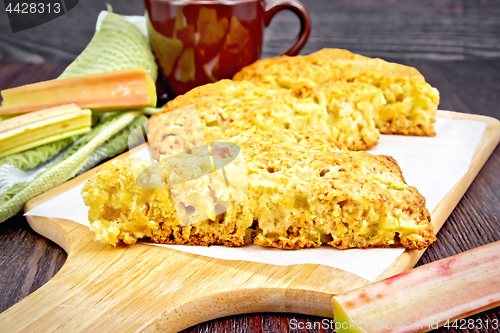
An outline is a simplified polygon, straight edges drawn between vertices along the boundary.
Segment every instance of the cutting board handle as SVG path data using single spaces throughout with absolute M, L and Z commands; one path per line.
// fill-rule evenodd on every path
M 59 272 L 46 284 L 12 307 L 0 314 L 1 327 L 10 332 L 65 332 L 94 331 L 98 332 L 155 331 L 176 332 L 207 320 L 238 314 L 257 312 L 283 312 L 304 313 L 331 317 L 333 313 L 331 302 L 332 294 L 318 289 L 308 283 L 310 275 L 329 276 L 324 267 L 316 265 L 288 266 L 277 266 L 239 261 L 226 261 L 194 255 L 166 248 L 139 244 L 132 246 L 119 245 L 115 247 L 92 240 L 93 234 L 84 226 L 69 220 L 27 216 L 28 222 L 35 231 L 59 244 L 68 254 L 67 260 Z M 345 277 L 345 272 L 328 267 L 336 281 L 335 271 Z M 362 278 L 352 276 L 359 285 L 366 283 Z

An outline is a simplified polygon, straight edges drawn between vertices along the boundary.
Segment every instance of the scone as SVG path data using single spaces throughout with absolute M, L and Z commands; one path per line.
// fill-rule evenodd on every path
M 158 147 L 154 143 L 162 139 L 163 124 L 161 120 L 154 118 L 174 110 L 194 104 L 201 119 L 204 130 L 209 140 L 237 135 L 244 130 L 255 129 L 266 131 L 279 130 L 288 130 L 296 132 L 314 131 L 324 133 L 332 139 L 340 142 L 352 150 L 363 150 L 374 146 L 378 143 L 379 132 L 375 125 L 375 113 L 385 102 L 383 92 L 371 85 L 360 82 L 330 82 L 320 85 L 312 83 L 299 83 L 286 90 L 269 88 L 245 81 L 223 80 L 219 82 L 198 87 L 176 98 L 165 106 L 164 110 L 153 117 L 149 125 L 149 138 L 155 158 L 159 157 Z
M 426 83 L 424 77 L 414 68 L 378 59 L 374 59 L 351 53 L 347 50 L 331 49 L 324 49 L 309 55 L 292 57 L 284 56 L 259 60 L 243 69 L 234 76 L 233 80 L 246 80 L 270 89 L 290 89 L 297 84 L 322 85 L 328 82 L 355 82 L 369 84 L 379 89 L 384 94 L 385 102 L 375 110 L 374 119 L 378 129 L 384 134 L 422 135 L 429 136 L 435 135 L 433 124 L 435 120 L 435 112 L 439 103 L 439 94 L 437 90 Z
M 151 167 L 150 162 L 138 159 L 115 160 L 107 164 L 87 182 L 82 190 L 83 201 L 89 208 L 89 220 L 96 239 L 114 245 L 121 241 L 131 245 L 141 238 L 165 244 L 216 245 L 242 246 L 249 243 L 285 249 L 315 248 L 327 244 L 339 249 L 402 246 L 411 249 L 421 249 L 433 243 L 435 238 L 424 198 L 412 187 L 407 185 L 397 164 L 392 158 L 351 151 L 322 134 L 293 132 L 281 130 L 267 132 L 251 130 L 241 133 L 227 141 L 238 145 L 244 158 L 245 185 L 230 162 L 226 168 L 227 177 L 234 186 L 246 190 L 246 195 L 239 200 L 234 200 L 234 194 L 221 177 L 208 177 L 215 169 L 196 162 L 202 151 L 190 150 L 190 157 L 173 155 L 168 162 Z M 232 154 L 223 148 L 217 152 L 213 148 L 210 154 L 219 154 L 223 150 L 223 159 Z M 206 188 L 212 195 L 195 195 L 189 191 L 203 192 Z M 182 188 L 183 179 L 192 181 L 188 187 Z M 172 182 L 181 187 L 172 192 Z

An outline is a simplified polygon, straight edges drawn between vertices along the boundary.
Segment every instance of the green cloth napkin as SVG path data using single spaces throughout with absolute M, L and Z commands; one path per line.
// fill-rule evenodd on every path
M 131 132 L 147 120 L 141 109 L 125 112 L 108 112 L 93 116 L 94 125 L 90 132 L 82 136 L 77 136 L 58 141 L 5 157 L 0 159 L 0 223 L 15 215 L 28 200 L 57 186 L 78 174 L 86 171 L 101 162 L 115 156 L 128 148 L 128 138 Z M 105 14 L 100 27 L 87 47 L 62 74 L 59 78 L 74 77 L 95 73 L 139 67 L 145 67 L 154 80 L 157 75 L 157 67 L 146 37 L 137 26 L 127 21 L 125 17 L 110 12 Z
M 158 71 L 154 56 L 150 48 L 148 39 L 137 26 L 127 21 L 126 17 L 108 12 L 103 12 L 100 14 L 105 16 L 95 35 L 84 51 L 66 68 L 59 78 L 65 78 L 118 70 L 140 67 L 146 68 L 153 80 L 156 80 Z M 142 21 L 145 27 L 145 18 L 141 17 Z

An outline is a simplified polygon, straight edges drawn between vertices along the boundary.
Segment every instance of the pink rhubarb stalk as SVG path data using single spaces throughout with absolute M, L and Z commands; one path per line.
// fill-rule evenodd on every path
M 500 305 L 500 241 L 493 243 L 444 259 L 419 267 L 392 277 L 334 297 L 333 299 L 336 327 L 338 333 L 348 332 L 352 333 L 365 332 L 390 332 L 394 333 L 425 332 L 436 328 L 448 322 L 451 325 L 455 319 L 463 318 L 471 315 Z

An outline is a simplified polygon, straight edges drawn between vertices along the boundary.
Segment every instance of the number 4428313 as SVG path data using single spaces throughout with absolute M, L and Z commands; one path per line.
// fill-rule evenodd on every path
M 61 12 L 61 3 L 55 3 L 52 4 L 48 3 L 19 3 L 15 4 L 9 3 L 6 8 L 6 12 L 10 13 L 29 14 L 34 14 L 53 13 L 57 14 Z
M 442 326 L 446 328 L 465 329 L 487 329 L 497 330 L 500 326 L 499 320 L 495 318 L 491 320 L 485 319 L 463 319 L 459 319 L 451 321 L 449 320 Z

